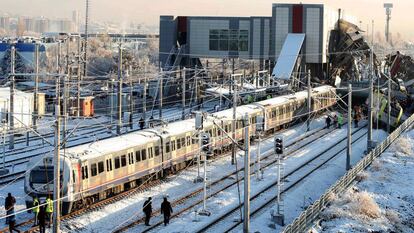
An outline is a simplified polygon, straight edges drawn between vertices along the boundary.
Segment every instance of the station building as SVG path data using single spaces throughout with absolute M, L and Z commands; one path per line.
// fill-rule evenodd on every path
M 165 67 L 201 65 L 199 58 L 234 58 L 258 60 L 262 64 L 267 61 L 274 66 L 280 60 L 295 60 L 307 65 L 314 72 L 318 73 L 322 72 L 324 66 L 329 60 L 329 42 L 335 39 L 335 33 L 332 33 L 335 29 L 339 19 L 344 19 L 352 23 L 357 22 L 355 18 L 346 14 L 340 9 L 333 9 L 321 4 L 272 4 L 272 16 L 258 17 L 254 16 L 248 17 L 220 17 L 198 16 L 160 16 L 160 27 L 159 54 L 161 65 Z

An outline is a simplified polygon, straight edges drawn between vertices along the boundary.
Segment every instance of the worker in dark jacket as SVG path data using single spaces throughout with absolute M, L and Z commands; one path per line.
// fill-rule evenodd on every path
M 8 195 L 5 200 L 5 207 L 6 211 L 12 209 L 14 209 L 14 206 L 16 202 L 16 200 L 12 195 L 11 193 L 8 193 Z
M 170 216 L 171 218 L 171 214 L 173 211 L 170 202 L 168 202 L 167 197 L 164 197 L 164 200 L 162 204 L 161 205 L 161 214 L 164 214 L 164 224 L 165 226 L 169 224 Z
M 145 125 L 145 122 L 143 118 L 141 117 L 139 121 L 139 125 L 140 129 L 143 129 Z
M 326 128 L 329 129 L 331 124 L 331 120 L 330 116 L 327 116 L 326 121 Z
M 45 206 L 41 206 L 39 211 L 38 215 L 37 219 L 38 217 L 39 232 L 41 233 L 45 233 L 46 223 L 46 217 Z
M 150 224 L 149 224 L 152 212 L 152 199 L 150 196 L 144 203 L 143 207 L 143 211 L 145 215 L 145 224 L 146 226 L 150 226 Z

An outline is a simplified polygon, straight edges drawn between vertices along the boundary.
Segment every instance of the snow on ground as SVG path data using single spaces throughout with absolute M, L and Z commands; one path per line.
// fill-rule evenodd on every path
M 339 197 L 335 197 L 333 203 L 323 213 L 320 225 L 315 230 L 319 232 L 350 232 L 354 233 L 371 232 L 414 232 L 414 140 L 414 129 L 401 137 L 364 172 L 358 176 L 359 182 L 345 193 Z
M 142 193 L 134 195 L 121 201 L 107 206 L 99 211 L 92 212 L 71 220 L 64 224 L 71 229 L 61 229 L 67 232 L 75 230 L 82 232 L 110 232 L 122 225 L 138 218 L 143 217 L 142 206 L 147 197 L 151 196 L 153 199 L 153 208 L 158 209 L 164 196 L 168 195 L 171 201 L 202 187 L 202 183 L 193 183 L 194 178 L 197 176 L 197 167 L 196 166 L 183 171 L 179 174 L 175 176 L 169 177 L 169 182 L 154 187 Z M 229 156 L 215 160 L 209 164 L 209 180 L 216 180 L 229 173 L 234 170 L 234 166 L 231 165 Z M 290 141 L 297 137 L 301 136 L 306 129 L 306 125 L 302 125 L 295 127 L 284 132 L 285 140 Z M 271 148 L 273 144 L 272 140 L 262 141 L 262 153 Z M 321 127 L 325 120 L 321 118 L 314 121 L 312 125 L 312 129 Z M 243 158 L 238 155 L 238 165 L 243 166 Z M 252 146 L 252 161 L 255 157 L 256 147 Z M 179 220 L 172 219 L 172 223 L 177 222 L 183 223 Z M 235 200 L 235 194 L 233 191 L 231 199 Z M 139 232 L 138 230 L 131 229 L 131 232 Z M 177 229 L 172 230 L 177 232 Z

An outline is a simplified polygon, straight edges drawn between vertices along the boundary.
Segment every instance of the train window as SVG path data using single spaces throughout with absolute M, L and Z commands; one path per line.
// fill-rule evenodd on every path
M 120 159 L 121 158 L 117 157 L 115 159 L 115 169 L 121 168 L 120 167 Z
M 170 151 L 170 142 L 167 142 L 165 146 L 166 150 L 166 153 L 169 153 Z
M 136 150 L 135 155 L 136 162 L 140 162 L 142 159 L 141 155 L 141 151 L 137 151 Z
M 107 171 L 112 171 L 112 159 L 107 159 L 106 161 Z
M 181 148 L 181 140 L 179 137 L 177 140 L 177 150 Z
M 181 143 L 182 147 L 186 147 L 186 143 L 185 138 L 184 136 L 182 139 L 181 137 Z
M 98 173 L 100 173 L 104 172 L 104 163 L 102 162 L 98 162 Z
M 176 145 L 175 140 L 173 141 L 171 141 L 171 151 L 175 151 L 176 147 Z
M 131 153 L 128 153 L 128 163 L 129 165 L 134 164 L 134 161 L 133 152 L 129 152 Z
M 146 153 L 146 149 L 142 149 L 141 152 L 141 154 L 142 158 L 141 156 L 142 161 L 146 160 L 146 156 L 147 158 Z
M 191 144 L 191 140 L 190 136 L 185 137 L 187 138 L 187 146 L 190 146 Z
M 197 138 L 192 138 L 192 144 L 194 145 L 198 143 Z
M 159 156 L 160 152 L 160 150 L 159 146 L 155 146 L 155 156 Z
M 83 167 L 82 168 L 82 178 L 83 180 L 88 178 L 88 166 L 87 165 Z
M 91 165 L 91 173 L 92 177 L 97 175 L 97 167 L 96 163 L 92 164 Z
M 73 183 L 75 183 L 75 178 L 76 178 L 75 174 L 75 170 L 72 170 L 72 175 Z
M 121 165 L 122 167 L 126 166 L 126 155 L 122 155 L 121 158 Z
M 221 132 L 222 133 L 220 128 L 219 130 L 218 128 L 217 135 L 220 136 L 221 136 Z

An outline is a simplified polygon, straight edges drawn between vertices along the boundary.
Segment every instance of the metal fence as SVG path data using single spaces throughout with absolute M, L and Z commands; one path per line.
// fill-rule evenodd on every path
M 339 180 L 332 186 L 316 201 L 311 205 L 304 211 L 290 224 L 285 227 L 282 232 L 285 233 L 289 233 L 304 232 L 311 226 L 328 203 L 331 196 L 343 193 L 355 179 L 357 175 L 371 164 L 375 158 L 381 155 L 399 136 L 409 128 L 410 128 L 414 121 L 414 114 L 410 117 L 388 136 L 384 141 L 379 144 L 368 154 L 350 170 Z

